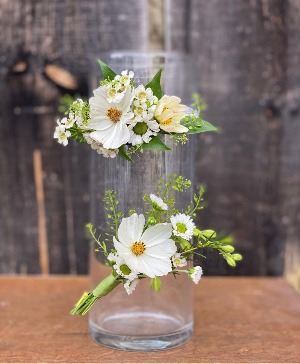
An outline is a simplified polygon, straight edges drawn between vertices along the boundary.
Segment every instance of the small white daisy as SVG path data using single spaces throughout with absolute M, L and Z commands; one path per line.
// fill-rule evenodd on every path
M 138 215 L 135 213 L 127 218 L 123 218 L 118 230 L 118 240 L 114 237 L 114 245 L 120 257 L 124 259 L 125 264 L 134 272 L 138 273 L 142 273 L 151 278 L 167 275 L 172 269 L 171 258 L 177 250 L 175 242 L 171 239 L 172 229 L 171 224 L 162 224 L 162 223 L 149 227 L 143 232 L 145 225 L 145 219 L 144 215 Z
M 128 279 L 124 285 L 124 287 L 128 295 L 132 294 L 136 287 L 139 282 L 139 279 L 135 279 L 131 281 L 129 280 Z
M 144 143 L 149 143 L 154 135 L 155 137 L 159 131 L 159 126 L 157 122 L 153 120 L 149 121 L 145 118 L 144 121 L 136 122 L 137 121 L 132 121 L 129 125 L 130 136 L 129 143 L 133 145 L 136 145 Z
M 159 211 L 164 211 L 168 210 L 168 208 L 167 204 L 163 202 L 163 200 L 159 197 L 153 194 L 149 194 L 151 195 L 149 196 L 152 203 L 152 206 Z
M 180 253 L 175 253 L 172 258 L 172 261 L 175 268 L 179 267 L 183 267 L 187 265 L 187 261 L 185 257 L 182 257 Z
M 58 139 L 58 142 L 63 145 L 66 146 L 68 143 L 68 139 L 71 135 L 71 132 L 67 130 L 66 129 L 65 125 L 61 124 L 58 120 L 58 125 L 55 129 L 54 136 L 54 138 Z
M 180 213 L 174 216 L 171 216 L 170 220 L 172 224 L 173 228 L 173 234 L 187 240 L 189 240 L 193 237 L 193 233 L 195 226 L 195 225 L 191 217 L 182 213 Z
M 200 266 L 196 266 L 189 269 L 188 274 L 192 281 L 196 284 L 199 282 L 202 276 L 203 272 L 202 268 Z

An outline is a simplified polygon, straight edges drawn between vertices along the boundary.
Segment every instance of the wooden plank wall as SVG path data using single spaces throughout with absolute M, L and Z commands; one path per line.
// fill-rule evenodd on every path
M 74 78 L 67 79 L 67 91 L 87 93 L 87 77 L 89 61 L 105 50 L 116 49 L 162 49 L 191 52 L 197 64 L 200 90 L 209 106 L 206 116 L 223 128 L 223 135 L 203 135 L 198 140 L 196 180 L 208 184 L 208 208 L 201 218 L 203 226 L 215 226 L 221 231 L 233 233 L 246 260 L 235 270 L 227 268 L 217 255 L 209 255 L 209 264 L 202 262 L 207 274 L 238 274 L 281 275 L 284 271 L 297 282 L 299 262 L 300 170 L 299 136 L 300 132 L 299 107 L 299 30 L 300 12 L 298 0 L 151 0 L 147 1 L 121 0 L 103 1 L 90 0 L 85 2 L 65 0 L 59 2 L 7 0 L 0 0 L 0 61 L 1 67 L 0 106 L 0 205 L 0 272 L 45 273 L 82 273 L 86 271 L 87 246 L 82 227 L 88 218 L 88 150 L 79 144 L 65 150 L 52 140 L 53 122 L 59 97 L 66 89 L 57 86 L 53 74 L 44 68 L 48 65 L 55 65 L 67 70 Z M 29 66 L 27 71 L 17 71 L 21 60 Z M 162 17 L 167 26 L 165 33 L 161 26 Z M 147 12 L 155 19 L 148 24 Z M 54 69 L 54 74 L 60 74 L 60 69 Z

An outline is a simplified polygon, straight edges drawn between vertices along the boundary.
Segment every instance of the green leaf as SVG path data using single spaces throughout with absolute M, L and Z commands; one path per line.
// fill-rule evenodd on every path
M 161 288 L 161 281 L 160 277 L 155 277 L 151 279 L 151 283 L 150 284 L 151 288 L 155 291 L 159 291 Z
M 161 82 L 161 77 L 162 69 L 160 69 L 153 78 L 149 81 L 145 87 L 146 88 L 151 88 L 151 91 L 152 89 L 154 95 L 159 99 L 161 99 L 163 95 L 160 80 Z
M 220 130 L 216 127 L 210 123 L 202 119 L 198 118 L 194 121 L 196 121 L 195 125 L 188 126 L 185 122 L 184 124 L 185 126 L 189 128 L 189 132 L 188 130 L 187 134 L 193 134 L 207 132 L 213 131 L 214 132 L 220 132 Z
M 125 150 L 125 145 L 122 145 L 119 149 L 119 153 L 118 151 L 119 156 L 120 156 L 124 159 L 128 161 L 133 162 L 133 161 L 128 155 Z
M 150 142 L 149 143 L 145 143 L 142 145 L 142 149 L 147 150 L 155 150 L 162 151 L 171 150 L 173 149 L 169 147 L 161 141 L 161 140 L 158 136 L 154 136 Z
M 100 60 L 98 60 L 98 63 L 101 69 L 103 77 L 106 80 L 113 80 L 116 75 L 116 74 L 107 64 Z

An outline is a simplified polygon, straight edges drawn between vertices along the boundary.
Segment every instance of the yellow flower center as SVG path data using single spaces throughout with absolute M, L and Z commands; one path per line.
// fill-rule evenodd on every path
M 107 93 L 108 96 L 111 97 L 115 97 L 117 93 L 117 91 L 115 89 L 111 88 Z
M 139 91 L 138 98 L 141 99 L 146 99 L 147 95 L 146 92 L 142 91 L 140 93 Z
M 140 242 L 135 242 L 131 247 L 131 251 L 137 256 L 138 256 L 142 255 L 145 251 L 146 250 L 146 246 L 145 243 L 138 241 Z
M 122 115 L 122 112 L 120 110 L 113 108 L 109 108 L 106 114 L 109 119 L 114 123 L 115 123 L 119 122 Z
M 172 122 L 172 118 L 170 118 L 166 120 L 160 123 L 163 125 L 170 125 Z

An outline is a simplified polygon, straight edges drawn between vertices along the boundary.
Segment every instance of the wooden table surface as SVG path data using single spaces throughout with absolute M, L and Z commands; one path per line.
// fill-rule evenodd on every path
M 148 353 L 141 353 L 114 351 L 101 346 L 93 342 L 88 333 L 87 317 L 74 317 L 68 314 L 75 300 L 88 286 L 87 277 L 62 276 L 40 277 L 13 277 L 1 276 L 0 281 L 0 363 L 7 363 L 38 363 L 79 363 L 152 363 L 210 363 L 267 362 L 272 363 L 287 362 L 300 363 L 300 296 L 283 279 L 269 278 L 204 278 L 196 288 L 195 307 L 195 330 L 193 338 L 185 346 L 171 350 Z

